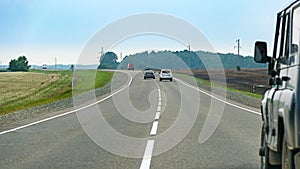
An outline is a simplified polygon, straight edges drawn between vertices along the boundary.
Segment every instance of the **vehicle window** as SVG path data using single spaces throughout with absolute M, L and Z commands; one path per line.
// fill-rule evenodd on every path
M 162 71 L 162 73 L 170 73 L 170 71 Z
M 282 24 L 283 20 L 282 18 L 284 17 L 279 17 L 281 18 L 277 18 L 279 19 L 278 22 L 280 22 L 278 30 L 278 37 L 277 41 L 275 45 L 277 46 L 275 46 L 276 48 L 276 56 L 274 57 L 279 58 L 280 55 L 281 57 L 281 50 L 282 52 L 281 48 L 282 44 L 281 46 L 282 37 L 281 39 L 282 33 Z
M 291 41 L 290 54 L 289 59 L 290 65 L 294 65 L 299 64 L 299 53 L 300 35 L 300 21 L 299 23 L 300 17 L 300 6 L 298 6 L 293 12 L 292 24 L 291 29 L 292 27 L 291 36 Z M 298 85 L 298 71 L 295 69 L 290 69 L 292 70 L 288 72 L 289 75 L 287 76 L 292 77 L 290 81 L 289 82 L 289 87 L 294 88 Z
M 298 56 L 300 40 L 300 21 L 299 23 L 300 17 L 300 6 L 293 11 L 293 18 L 292 35 L 292 42 L 290 54 L 291 59 L 290 60 L 291 64 L 293 64 L 295 63 Z
M 287 13 L 285 23 L 284 38 L 283 55 L 281 56 L 285 59 L 287 59 L 289 54 L 289 39 L 290 25 L 289 27 L 290 19 L 290 15 L 288 14 Z
M 281 64 L 282 64 L 281 67 L 285 67 L 288 63 L 289 49 L 290 38 L 289 40 L 290 26 L 289 27 L 290 22 L 290 15 L 289 13 L 284 16 L 282 21 L 283 23 L 282 29 L 281 31 L 281 35 L 280 40 L 281 38 L 280 44 L 281 42 L 280 48 L 280 52 L 278 56 L 279 56 Z

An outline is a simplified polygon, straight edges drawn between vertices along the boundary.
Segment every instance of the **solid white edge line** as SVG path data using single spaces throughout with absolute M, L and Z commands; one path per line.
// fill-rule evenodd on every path
M 151 135 L 156 135 L 157 133 L 158 125 L 158 121 L 154 121 L 152 127 L 150 134 Z
M 147 143 L 143 158 L 140 168 L 141 169 L 150 169 L 151 160 L 154 146 L 155 141 L 153 140 L 148 140 Z
M 162 104 L 160 100 L 158 103 L 158 106 L 162 106 L 160 105 Z
M 232 103 L 230 103 L 219 98 L 208 93 L 204 91 L 199 89 L 199 88 L 189 84 L 185 82 L 183 82 L 183 81 L 176 78 L 175 77 L 176 81 L 178 81 L 183 84 L 200 92 L 208 96 L 210 96 L 210 97 L 222 102 L 228 105 L 241 109 L 257 115 L 261 115 L 261 113 L 259 112 L 255 112 L 257 111 L 252 110 L 236 105 Z
M 133 78 L 132 77 L 128 72 L 127 74 L 129 75 L 130 79 L 129 83 L 123 88 L 119 90 L 114 93 L 113 93 L 98 101 L 93 103 L 79 108 L 74 110 L 57 115 L 44 119 L 34 122 L 18 127 L 8 130 L 0 132 L 0 136 L 1 135 L 12 132 L 25 128 L 38 124 L 44 122 L 57 118 L 71 114 L 77 111 L 79 111 L 95 105 L 106 100 L 111 97 L 119 93 L 129 87 L 132 82 Z

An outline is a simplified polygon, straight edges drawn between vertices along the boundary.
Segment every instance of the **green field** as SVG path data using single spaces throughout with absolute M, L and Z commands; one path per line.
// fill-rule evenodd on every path
M 30 70 L 30 72 L 1 72 L 0 75 L 0 115 L 2 115 L 19 110 L 41 105 L 63 99 L 67 98 L 72 97 L 72 80 L 73 72 L 69 71 L 61 71 L 39 70 Z M 105 86 L 106 84 L 110 82 L 113 76 L 113 72 L 107 72 L 91 70 L 82 70 L 74 72 L 74 76 L 73 85 L 75 86 L 73 95 L 79 94 L 86 91 Z

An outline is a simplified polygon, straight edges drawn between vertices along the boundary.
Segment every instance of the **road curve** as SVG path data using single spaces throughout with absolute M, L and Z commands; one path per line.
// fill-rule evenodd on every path
M 218 169 L 222 168 L 243 169 L 254 169 L 259 168 L 259 157 L 257 153 L 259 146 L 260 128 L 261 124 L 260 116 L 232 104 L 226 103 L 221 121 L 211 137 L 203 144 L 199 144 L 199 136 L 211 108 L 225 103 L 176 80 L 172 82 L 165 81 L 161 82 L 151 79 L 144 80 L 141 72 L 129 72 L 133 79 L 126 89 L 120 91 L 113 96 L 102 100 L 97 103 L 71 113 L 11 131 L 0 135 L 0 168 L 118 168 L 133 169 L 145 168 L 162 169 L 191 168 Z M 134 139 L 140 144 L 133 144 L 122 140 L 116 142 L 107 138 L 116 136 L 109 130 L 102 130 L 105 123 L 119 135 Z M 100 125 L 98 117 L 103 117 L 104 121 Z M 89 120 L 84 122 L 80 117 L 81 115 Z M 211 105 L 213 98 L 217 104 Z M 110 147 L 103 146 L 104 144 L 113 145 Z M 85 130 L 90 127 L 95 130 Z M 125 154 L 115 154 L 119 151 Z M 197 110 L 196 115 L 191 112 Z M 101 131 L 95 129 L 100 126 Z M 129 103 L 128 107 L 122 107 Z

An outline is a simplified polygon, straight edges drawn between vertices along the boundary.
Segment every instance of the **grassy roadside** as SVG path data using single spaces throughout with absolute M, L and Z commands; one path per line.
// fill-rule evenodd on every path
M 62 71 L 40 70 L 31 70 L 28 72 L 4 72 L 0 73 L 0 108 L 0 115 L 3 115 L 12 112 L 49 103 L 67 98 L 72 97 L 72 80 L 73 72 L 69 71 Z M 81 90 L 76 90 L 75 93 L 79 94 L 92 89 L 99 88 L 104 86 L 110 82 L 113 76 L 113 72 L 107 72 L 91 70 L 82 70 L 74 72 L 74 76 L 76 81 L 75 87 Z
M 107 83 L 111 81 L 113 76 L 113 72 L 96 71 L 98 72 L 96 74 L 94 70 L 78 70 L 80 71 L 76 71 L 73 76 L 73 88 L 74 92 L 73 94 L 77 95 L 81 93 L 85 92 L 92 89 L 104 87 Z
M 255 93 L 253 93 L 246 91 L 239 90 L 225 86 L 219 85 L 220 84 L 211 83 L 210 81 L 201 79 L 200 78 L 196 78 L 190 75 L 184 74 L 177 74 L 180 76 L 188 78 L 194 78 L 198 83 L 203 84 L 207 86 L 212 86 L 228 90 L 229 91 L 230 91 L 241 94 L 253 97 L 260 99 L 262 99 L 263 95 Z

